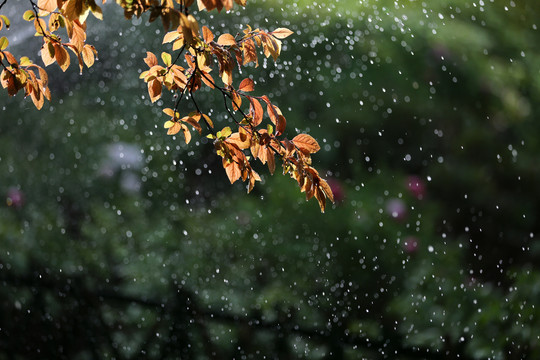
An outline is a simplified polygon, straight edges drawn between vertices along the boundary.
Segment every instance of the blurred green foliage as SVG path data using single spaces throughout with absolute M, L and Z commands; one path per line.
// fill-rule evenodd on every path
M 260 93 L 270 93 L 287 117 L 290 137 L 306 129 L 319 140 L 323 151 L 315 156 L 316 167 L 325 169 L 339 201 L 321 215 L 315 202 L 306 203 L 291 179 L 267 175 L 249 196 L 239 184 L 231 187 L 207 139 L 202 138 L 188 146 L 163 132 L 160 106 L 151 106 L 138 76 L 146 49 L 160 50 L 159 26 L 127 22 L 101 28 L 94 35 L 101 60 L 84 75 L 52 73 L 53 102 L 38 113 L 26 99 L 3 97 L 0 126 L 0 193 L 5 201 L 0 207 L 0 359 L 23 358 L 139 358 L 412 359 L 416 358 L 531 359 L 540 357 L 539 264 L 540 169 L 538 165 L 540 97 L 539 7 L 536 3 L 447 1 L 434 2 L 342 1 L 329 3 L 261 1 L 233 13 L 208 16 L 201 24 L 237 24 L 247 23 L 267 28 L 285 25 L 297 33 L 287 40 L 281 60 L 253 70 Z M 208 94 L 208 105 L 226 127 L 219 103 Z

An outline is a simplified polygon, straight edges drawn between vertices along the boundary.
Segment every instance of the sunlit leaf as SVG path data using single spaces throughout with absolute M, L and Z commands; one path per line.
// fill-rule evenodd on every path
M 171 64 L 172 58 L 170 54 L 166 52 L 162 52 L 161 55 L 162 60 L 163 62 L 166 66 L 170 66 Z
M 52 12 L 56 10 L 57 6 L 57 0 L 38 0 L 37 4 L 39 8 L 48 12 Z
M 165 123 L 168 127 L 169 123 L 173 123 L 168 128 L 167 135 L 174 135 L 178 133 L 179 132 L 181 128 L 181 124 L 177 122 L 168 121 Z
M 162 85 L 160 81 L 156 79 L 149 81 L 148 84 L 148 90 L 151 101 L 154 102 L 158 100 L 161 96 L 162 89 Z
M 0 31 L 4 25 L 5 24 L 6 29 L 9 29 L 10 27 L 10 20 L 4 15 L 0 15 Z
M 0 50 L 5 50 L 9 44 L 9 43 L 8 39 L 4 36 L 0 38 Z
M 27 21 L 31 21 L 31 20 L 35 19 L 35 12 L 31 10 L 28 10 L 23 13 L 23 19 Z
M 279 39 L 283 39 L 293 34 L 293 31 L 290 30 L 286 28 L 278 28 L 271 32 L 271 33 L 273 36 Z
M 231 46 L 236 45 L 236 41 L 234 37 L 230 34 L 226 33 L 224 34 L 223 34 L 219 37 L 217 42 L 219 45 L 226 46 Z
M 204 40 L 207 44 L 213 41 L 214 37 L 214 35 L 210 29 L 206 26 L 203 26 L 202 30 L 203 34 L 203 38 Z
M 296 147 L 297 147 L 302 151 L 308 153 L 314 153 L 319 151 L 320 147 L 317 141 L 311 136 L 307 134 L 299 134 L 292 139 L 292 141 Z
M 158 64 L 158 61 L 156 56 L 151 52 L 147 52 L 147 56 L 144 60 L 146 64 L 150 67 L 152 67 Z
M 245 78 L 240 84 L 238 90 L 246 92 L 249 92 L 254 90 L 254 84 L 253 80 L 249 78 Z
M 166 129 L 171 128 L 175 124 L 177 123 L 169 120 L 164 123 L 164 128 L 168 128 Z

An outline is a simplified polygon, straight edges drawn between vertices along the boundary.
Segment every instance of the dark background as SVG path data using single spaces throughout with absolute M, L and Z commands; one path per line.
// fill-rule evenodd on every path
M 306 131 L 317 138 L 323 150 L 314 156 L 314 165 L 328 178 L 338 202 L 321 214 L 315 201 L 306 202 L 293 180 L 257 167 L 264 180 L 248 196 L 242 183 L 231 186 L 208 139 L 196 136 L 187 147 L 180 137 L 165 136 L 163 107 L 170 107 L 169 97 L 151 105 L 144 84 L 138 77 L 146 51 L 163 52 L 161 24 L 117 19 L 123 12 L 114 4 L 105 6 L 103 23 L 90 18 L 90 41 L 99 51 L 99 61 L 81 75 L 75 67 L 64 73 L 50 66 L 52 101 L 36 112 L 29 98 L 1 96 L 0 113 L 0 359 L 293 359 L 534 359 L 540 357 L 539 183 L 540 9 L 536 3 L 469 1 L 407 2 L 345 0 L 326 3 L 255 1 L 229 14 L 200 14 L 200 24 L 211 26 L 215 34 L 239 31 L 246 23 L 269 30 L 283 26 L 293 30 L 276 65 L 270 60 L 246 71 L 257 80 L 256 93 L 269 95 L 287 116 L 289 138 Z M 13 53 L 38 58 L 39 40 L 23 36 L 26 24 L 13 20 L 12 30 L 0 34 L 24 39 L 11 42 Z M 219 95 L 202 93 L 198 100 L 221 128 L 228 125 Z

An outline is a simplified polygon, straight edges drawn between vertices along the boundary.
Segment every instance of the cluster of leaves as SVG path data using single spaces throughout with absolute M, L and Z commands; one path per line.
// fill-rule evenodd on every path
M 194 0 L 117 0 L 118 4 L 123 7 L 126 18 L 139 17 L 148 11 L 150 15 L 149 22 L 161 17 L 165 29 L 175 29 L 165 34 L 163 42 L 172 44 L 172 53 L 161 52 L 162 66 L 154 53 L 148 52 L 145 61 L 149 68 L 139 76 L 147 83 L 150 98 L 153 103 L 161 98 L 163 87 L 174 93 L 176 98 L 174 108 L 167 108 L 163 110 L 169 117 L 164 126 L 170 136 L 182 132 L 186 143 L 190 143 L 191 135 L 188 124 L 202 134 L 201 118 L 204 123 L 218 155 L 222 157 L 223 166 L 231 183 L 240 179 L 248 183 L 248 193 L 252 190 L 256 181 L 262 180 L 250 163 L 253 158 L 268 166 L 270 173 L 275 173 L 277 155 L 282 159 L 283 172 L 296 180 L 308 199 L 315 197 L 324 213 L 327 198 L 333 201 L 333 194 L 328 184 L 311 165 L 311 155 L 321 149 L 314 138 L 307 134 L 298 135 L 291 140 L 284 138 L 286 120 L 281 110 L 265 95 L 258 96 L 250 95 L 255 89 L 255 82 L 249 77 L 241 80 L 237 88 L 234 84 L 234 69 L 253 64 L 254 68 L 259 66 L 257 49 L 261 48 L 265 57 L 271 57 L 276 61 L 281 52 L 283 39 L 294 33 L 285 27 L 269 32 L 247 26 L 243 32 L 234 36 L 228 33 L 221 34 L 217 39 L 208 27 L 199 28 L 197 20 L 190 12 L 190 6 L 194 4 Z M 42 39 L 41 58 L 46 67 L 56 62 L 64 72 L 71 64 L 68 49 L 76 55 L 81 72 L 85 65 L 91 68 L 97 54 L 96 49 L 86 42 L 86 19 L 91 12 L 97 19 L 102 19 L 102 9 L 92 0 L 29 0 L 32 8 L 23 14 L 24 19 L 34 24 L 36 35 Z M 2 85 L 11 97 L 24 88 L 26 95 L 30 95 L 38 110 L 43 106 L 44 98 L 50 99 L 47 76 L 43 68 L 34 64 L 25 56 L 18 61 L 7 49 L 9 43 L 7 37 L 0 37 L 0 62 L 3 68 Z M 219 91 L 223 95 L 225 109 L 237 128 L 234 132 L 228 125 L 216 132 L 212 119 L 199 106 L 193 93 L 204 87 Z M 233 7 L 233 0 L 197 0 L 198 11 L 229 10 Z M 197 110 L 183 116 L 179 113 L 182 100 L 189 98 Z M 0 19 L 0 28 L 9 26 L 9 20 L 4 15 Z M 217 83 L 211 73 L 216 67 L 221 83 Z M 64 42 L 58 32 L 64 30 L 69 41 Z M 239 5 L 244 6 L 247 0 L 234 0 Z M 31 68 L 38 69 L 38 78 Z M 269 121 L 264 124 L 265 112 Z M 243 110 L 243 101 L 249 109 Z

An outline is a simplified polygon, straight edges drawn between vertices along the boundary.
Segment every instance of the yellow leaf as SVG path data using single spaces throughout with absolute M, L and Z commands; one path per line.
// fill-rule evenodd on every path
M 2 29 L 4 24 L 5 24 L 7 30 L 8 29 L 10 28 L 10 20 L 4 15 L 0 15 L 0 30 Z
M 23 19 L 27 21 L 31 21 L 32 20 L 36 17 L 34 11 L 30 10 L 28 10 L 23 13 Z
M 169 120 L 164 123 L 164 128 L 168 128 L 167 129 L 172 127 L 177 122 L 174 122 Z
M 0 38 L 0 50 L 5 50 L 7 47 L 9 43 L 8 39 L 5 36 Z
M 20 65 L 23 66 L 28 66 L 32 64 L 32 62 L 28 57 L 24 56 L 25 57 L 21 57 L 20 61 Z M 0 41 L 1 43 L 1 38 Z M 1 45 L 0 47 L 1 49 Z
M 163 109 L 163 111 L 164 113 L 172 118 L 174 118 L 174 116 L 175 114 L 173 109 L 169 108 L 167 108 Z

